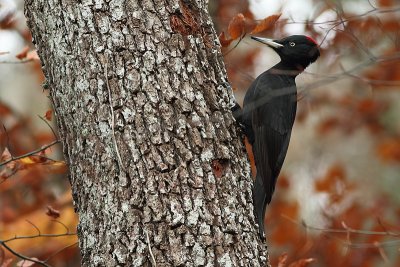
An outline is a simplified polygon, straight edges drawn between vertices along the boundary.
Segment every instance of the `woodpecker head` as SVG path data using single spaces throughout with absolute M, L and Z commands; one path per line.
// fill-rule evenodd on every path
M 278 40 L 273 40 L 271 39 L 252 36 L 251 38 L 262 43 L 266 44 L 273 49 L 278 53 L 282 61 L 285 65 L 292 66 L 298 69 L 302 70 L 312 63 L 316 61 L 320 54 L 316 41 L 309 37 L 302 35 L 294 35 Z

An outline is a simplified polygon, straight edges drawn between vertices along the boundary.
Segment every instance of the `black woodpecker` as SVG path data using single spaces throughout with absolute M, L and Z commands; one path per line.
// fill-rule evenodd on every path
M 295 80 L 296 76 L 317 59 L 320 55 L 317 43 L 312 38 L 301 35 L 294 35 L 278 40 L 256 37 L 251 38 L 269 46 L 280 56 L 281 61 L 270 69 L 259 75 L 249 88 L 244 98 L 243 109 L 237 104 L 232 110 L 236 119 L 240 124 L 252 147 L 257 171 L 256 179 L 253 186 L 253 201 L 255 209 L 255 215 L 258 221 L 260 238 L 264 241 L 264 218 L 266 207 L 270 202 L 275 188 L 276 182 L 286 155 L 295 118 L 297 105 L 297 90 Z

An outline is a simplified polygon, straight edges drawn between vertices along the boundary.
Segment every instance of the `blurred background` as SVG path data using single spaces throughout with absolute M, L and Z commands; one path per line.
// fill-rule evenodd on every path
M 256 34 L 260 36 L 279 38 L 293 34 L 306 34 L 318 41 L 322 56 L 296 79 L 299 90 L 298 112 L 289 149 L 272 203 L 267 211 L 266 222 L 269 250 L 273 266 L 306 266 L 301 263 L 324 267 L 352 266 L 357 267 L 400 266 L 400 52 L 400 1 L 392 0 L 369 1 L 365 0 L 327 1 L 297 0 L 214 0 L 209 3 L 217 34 L 225 33 L 220 37 L 227 71 L 236 98 L 240 104 L 247 88 L 258 75 L 279 61 L 278 56 L 270 49 L 250 39 L 250 33 L 254 27 L 272 16 L 282 14 L 278 20 Z M 5 240 L 16 236 L 50 234 L 54 236 L 14 240 L 6 244 L 25 256 L 43 259 L 49 258 L 48 263 L 54 266 L 79 266 L 79 255 L 76 237 L 64 235 L 75 232 L 77 218 L 73 210 L 68 177 L 62 161 L 61 146 L 57 144 L 42 148 L 57 139 L 51 128 L 55 128 L 54 121 L 39 61 L 25 23 L 22 0 L 0 0 L 0 121 L 2 125 L 0 131 L 0 239 Z M 8 260 L 11 265 L 22 261 L 0 247 L 0 260 Z M 8 159 L 40 149 L 38 154 L 5 164 Z
M 73 209 L 70 187 L 65 166 L 62 161 L 61 145 L 55 144 L 45 149 L 43 149 L 57 139 L 49 126 L 56 128 L 47 91 L 42 86 L 44 78 L 38 58 L 24 17 L 22 0 L 0 0 L 0 240 L 12 239 L 16 236 L 40 236 L 35 238 L 24 238 L 7 242 L 8 246 L 17 252 L 29 258 L 46 259 L 51 266 L 80 266 L 80 259 L 76 235 L 66 235 L 75 232 L 78 220 Z M 4 248 L 0 246 L 0 266 L 28 266 L 32 263 L 12 255 Z M 37 156 L 32 155 L 10 163 L 4 164 L 10 157 L 22 155 L 41 149 Z M 51 237 L 42 237 L 46 234 L 51 234 Z

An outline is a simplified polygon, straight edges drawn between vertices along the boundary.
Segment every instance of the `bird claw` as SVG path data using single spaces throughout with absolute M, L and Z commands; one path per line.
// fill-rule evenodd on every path
M 243 130 L 244 126 L 242 122 L 242 109 L 239 104 L 235 101 L 233 107 L 232 105 L 231 110 L 235 119 L 236 120 L 238 125 L 239 125 Z

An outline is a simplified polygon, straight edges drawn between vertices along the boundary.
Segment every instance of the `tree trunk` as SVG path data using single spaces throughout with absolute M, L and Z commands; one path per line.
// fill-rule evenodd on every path
M 229 107 L 233 97 L 228 84 L 218 41 L 207 11 L 207 0 L 162 1 L 156 0 L 66 1 L 44 0 L 27 0 L 25 8 L 31 30 L 43 64 L 69 169 L 75 207 L 80 219 L 78 230 L 83 266 L 265 266 L 267 259 L 266 249 L 258 237 L 252 207 L 250 170 L 244 148 Z

